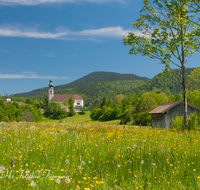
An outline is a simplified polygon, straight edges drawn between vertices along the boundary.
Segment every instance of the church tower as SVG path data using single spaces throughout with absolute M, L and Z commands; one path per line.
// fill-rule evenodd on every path
M 54 94 L 54 90 L 52 80 L 51 78 L 50 80 L 48 94 L 48 101 L 49 101 L 53 98 Z

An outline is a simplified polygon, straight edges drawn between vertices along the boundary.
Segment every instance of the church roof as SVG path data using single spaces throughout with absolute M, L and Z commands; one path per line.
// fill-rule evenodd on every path
M 65 99 L 69 100 L 70 97 L 72 97 L 74 101 L 75 100 L 83 100 L 83 99 L 80 95 L 76 94 L 54 94 L 53 98 L 49 101 L 51 102 L 56 101 L 64 101 Z

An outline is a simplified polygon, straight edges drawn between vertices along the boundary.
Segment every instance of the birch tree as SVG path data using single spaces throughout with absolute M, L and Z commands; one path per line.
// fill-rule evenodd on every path
M 133 22 L 133 27 L 141 31 L 141 35 L 139 36 L 131 32 L 126 36 L 124 36 L 123 41 L 125 45 L 132 46 L 128 54 L 141 54 L 141 56 L 148 56 L 153 59 L 158 59 L 161 63 L 165 65 L 165 69 L 163 69 L 162 75 L 164 76 L 171 71 L 180 83 L 182 86 L 183 91 L 184 111 L 184 126 L 186 130 L 188 128 L 187 113 L 187 104 L 186 85 L 186 81 L 185 70 L 186 64 L 191 56 L 195 53 L 200 51 L 200 21 L 199 17 L 200 7 L 200 0 L 143 0 L 143 7 L 140 12 L 141 14 L 139 18 L 134 24 Z M 174 73 L 171 67 L 173 65 L 177 67 L 182 70 L 182 77 L 180 78 Z

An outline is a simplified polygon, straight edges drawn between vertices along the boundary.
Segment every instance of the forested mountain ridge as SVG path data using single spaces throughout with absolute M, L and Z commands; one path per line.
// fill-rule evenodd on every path
M 56 91 L 61 91 L 65 89 L 72 88 L 76 86 L 89 85 L 87 84 L 94 83 L 101 83 L 109 81 L 109 82 L 113 81 L 128 80 L 138 80 L 145 81 L 150 80 L 146 77 L 141 77 L 134 74 L 122 74 L 111 72 L 105 72 L 101 71 L 103 72 L 93 72 L 83 77 L 72 82 L 71 83 L 62 85 L 56 86 L 54 88 L 55 93 L 59 93 Z M 30 92 L 21 93 L 15 94 L 15 96 L 28 98 L 26 97 L 34 96 L 43 95 L 48 92 L 48 87 L 45 87 L 43 88 L 37 89 Z M 48 82 L 50 81 L 47 81 L 47 86 L 48 86 Z
M 178 80 L 175 77 L 172 72 L 169 72 L 165 77 L 161 76 L 158 76 L 161 74 L 159 74 L 155 76 L 151 79 L 149 80 L 144 84 L 140 86 L 136 89 L 134 90 L 138 91 L 142 91 L 140 90 L 146 91 L 150 91 L 154 89 L 152 88 L 156 88 L 160 89 L 160 91 L 165 93 L 169 95 L 170 94 L 176 94 L 181 92 L 182 90 L 182 86 Z M 187 86 L 188 75 L 196 68 L 186 68 L 186 72 L 185 70 L 186 76 L 186 84 Z M 181 74 L 181 70 L 179 69 L 173 69 L 174 72 L 178 77 L 182 82 Z
M 167 95 L 172 94 L 177 94 L 182 91 L 182 87 L 178 81 L 171 72 L 164 77 L 160 77 L 159 74 L 148 80 L 147 78 L 129 74 L 121 74 L 109 72 L 94 72 L 71 83 L 65 85 L 55 86 L 55 93 L 60 94 L 79 94 L 84 99 L 84 103 L 86 107 L 91 107 L 93 104 L 95 99 L 99 100 L 100 103 L 105 95 L 107 99 L 112 99 L 118 94 L 123 94 L 125 95 L 133 93 L 141 92 L 141 91 L 145 92 L 149 91 L 156 90 L 166 93 Z M 48 92 L 48 87 L 44 88 L 25 93 L 19 94 L 14 95 L 20 97 L 25 97 L 25 98 L 29 97 L 34 100 L 43 100 L 44 94 Z M 190 74 L 195 68 L 186 68 L 186 76 Z M 181 80 L 181 71 L 178 69 L 174 69 L 174 71 Z

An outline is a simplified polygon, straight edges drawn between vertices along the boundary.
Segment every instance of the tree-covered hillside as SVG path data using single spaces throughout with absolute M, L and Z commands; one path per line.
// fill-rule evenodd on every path
M 107 72 L 95 72 L 88 75 L 69 84 L 57 86 L 55 88 L 55 93 L 60 94 L 79 94 L 84 99 L 84 103 L 86 107 L 91 107 L 96 98 L 100 103 L 105 95 L 107 99 L 112 99 L 118 94 L 123 94 L 125 95 L 133 93 L 142 92 L 140 91 L 146 92 L 156 90 L 166 93 L 167 95 L 172 94 L 177 94 L 181 92 L 182 88 L 178 81 L 171 72 L 164 77 L 157 75 L 151 79 L 147 80 L 147 78 L 139 77 L 135 75 L 127 74 L 122 74 Z M 37 101 L 43 100 L 44 94 L 48 92 L 48 87 L 40 89 L 28 93 L 16 94 L 15 96 L 21 97 L 25 97 L 25 98 L 29 97 L 34 100 L 39 100 Z M 186 75 L 189 75 L 195 68 L 186 68 Z M 174 72 L 181 78 L 181 71 L 175 68 Z
M 132 74 L 122 74 L 111 72 L 93 72 L 83 77 L 68 84 L 61 85 L 53 87 L 56 93 L 59 91 L 65 90 L 69 88 L 73 88 L 78 86 L 87 85 L 93 83 L 97 83 L 108 82 L 126 80 L 138 80 L 145 81 L 150 80 L 146 77 L 142 77 Z M 26 97 L 24 98 L 31 97 L 41 95 L 43 95 L 48 92 L 48 87 L 45 87 L 43 88 L 37 89 L 30 92 L 22 93 L 15 94 L 15 96 L 22 97 Z M 48 86 L 48 82 L 50 81 L 47 81 L 47 86 Z
M 159 74 L 155 76 L 151 79 L 147 81 L 147 82 L 136 89 L 134 90 L 137 91 L 150 91 L 154 89 L 152 88 L 156 88 L 160 89 L 160 91 L 165 93 L 168 94 L 176 94 L 181 92 L 182 90 L 182 86 L 175 77 L 172 72 L 169 72 L 165 77 L 161 76 L 158 76 L 161 74 Z M 174 69 L 175 74 L 181 79 L 181 71 L 178 69 Z M 187 68 L 186 71 L 186 76 L 190 75 L 190 73 L 196 68 Z M 187 85 L 187 81 L 188 77 L 186 77 L 186 83 Z

